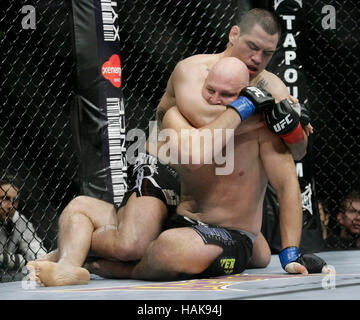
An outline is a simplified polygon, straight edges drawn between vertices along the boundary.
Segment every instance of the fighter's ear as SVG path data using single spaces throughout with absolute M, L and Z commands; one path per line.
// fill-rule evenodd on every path
M 232 26 L 230 31 L 229 34 L 229 42 L 232 46 L 239 37 L 240 33 L 240 29 L 237 25 L 233 25 L 235 26 Z

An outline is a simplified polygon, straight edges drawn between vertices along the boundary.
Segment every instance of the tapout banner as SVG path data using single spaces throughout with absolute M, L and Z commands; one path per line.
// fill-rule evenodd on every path
M 304 11 L 302 0 L 274 0 L 273 7 L 275 13 L 278 17 L 282 27 L 282 35 L 279 43 L 279 47 L 273 57 L 269 66 L 269 71 L 271 71 L 281 78 L 287 87 L 290 94 L 304 104 L 311 113 L 311 101 L 307 101 L 307 83 L 305 73 L 302 62 L 306 57 L 306 15 Z M 300 248 L 303 253 L 310 252 L 315 252 L 321 250 L 323 243 L 320 218 L 317 199 L 316 200 L 315 185 L 313 175 L 313 135 L 309 135 L 307 154 L 301 161 L 296 161 L 296 168 L 301 190 L 303 217 L 303 228 Z M 273 247 L 281 250 L 281 245 L 279 236 L 275 236 Z

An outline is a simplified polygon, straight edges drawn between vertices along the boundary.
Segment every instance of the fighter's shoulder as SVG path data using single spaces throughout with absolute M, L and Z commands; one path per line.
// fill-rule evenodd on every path
M 210 69 L 210 67 L 213 63 L 214 57 L 214 55 L 210 54 L 197 54 L 199 55 L 194 55 L 179 61 L 175 67 L 174 72 L 179 73 L 184 73 L 189 74 L 187 73 L 195 71 L 197 70 L 202 71 L 206 69 Z

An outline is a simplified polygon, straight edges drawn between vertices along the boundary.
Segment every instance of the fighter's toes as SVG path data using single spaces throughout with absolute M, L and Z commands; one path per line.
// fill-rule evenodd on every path
M 38 267 L 37 263 L 34 261 L 30 262 L 26 265 L 26 267 L 28 272 L 27 276 L 29 280 L 37 283 L 38 285 L 43 286 L 45 286 L 44 285 L 39 277 L 39 274 L 40 270 Z

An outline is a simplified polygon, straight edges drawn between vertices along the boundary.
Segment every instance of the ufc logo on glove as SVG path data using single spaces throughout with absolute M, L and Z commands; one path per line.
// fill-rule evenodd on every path
M 286 125 L 291 124 L 293 121 L 293 119 L 290 119 L 291 115 L 292 114 L 288 114 L 287 116 L 278 123 L 273 126 L 274 130 L 276 133 L 279 132 L 284 129 Z
M 265 95 L 263 91 L 256 87 L 247 87 L 247 89 L 254 93 L 257 97 L 265 97 Z

